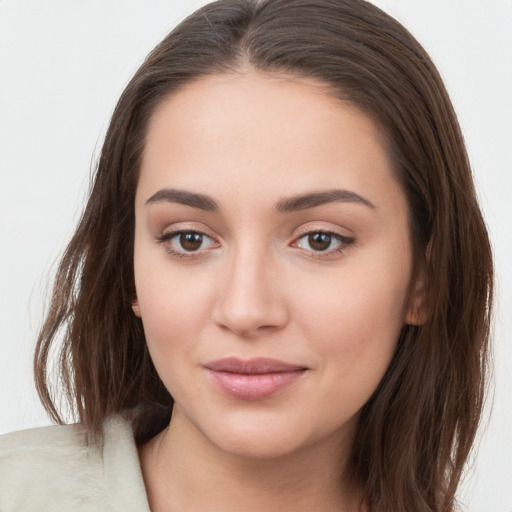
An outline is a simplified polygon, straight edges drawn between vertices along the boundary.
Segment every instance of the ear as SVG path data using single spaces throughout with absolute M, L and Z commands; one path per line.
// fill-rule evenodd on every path
M 133 300 L 132 301 L 132 309 L 134 313 L 137 317 L 141 318 L 141 313 L 139 303 L 137 297 L 135 293 Z
M 412 283 L 405 319 L 405 323 L 409 325 L 414 325 L 418 326 L 422 325 L 427 321 L 428 317 L 426 310 L 425 283 L 425 275 L 424 268 L 420 268 L 415 274 L 415 277 Z

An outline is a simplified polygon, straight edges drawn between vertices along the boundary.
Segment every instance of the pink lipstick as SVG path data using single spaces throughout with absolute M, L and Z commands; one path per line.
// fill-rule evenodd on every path
M 208 363 L 205 366 L 218 389 L 225 394 L 239 399 L 250 400 L 259 400 L 271 396 L 295 383 L 306 372 L 307 368 L 302 366 L 293 365 L 276 360 L 264 358 L 258 358 L 245 361 L 235 358 L 225 358 Z

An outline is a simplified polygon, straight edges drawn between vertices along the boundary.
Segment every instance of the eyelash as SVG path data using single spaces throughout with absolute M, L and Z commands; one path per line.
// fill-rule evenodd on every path
M 172 239 L 178 236 L 186 234 L 193 234 L 213 240 L 213 238 L 202 232 L 195 230 L 191 229 L 187 230 L 183 229 L 162 234 L 161 236 L 157 237 L 157 243 L 165 246 L 165 249 L 171 256 L 179 258 L 192 258 L 204 255 L 208 249 L 200 251 L 187 251 L 181 252 L 173 249 L 171 245 Z M 216 245 L 219 244 L 215 241 Z
M 331 242 L 334 240 L 338 241 L 340 245 L 334 249 L 323 251 L 317 251 L 301 248 L 299 248 L 309 253 L 308 256 L 317 259 L 327 259 L 333 257 L 339 256 L 344 253 L 355 243 L 355 239 L 352 237 L 348 237 L 332 231 L 319 229 L 310 229 L 303 231 L 293 244 L 297 244 L 301 240 L 312 235 L 316 235 L 319 234 L 328 236 L 331 238 Z
M 310 250 L 292 245 L 304 251 L 309 253 L 308 256 L 317 259 L 325 259 L 337 256 L 342 254 L 354 244 L 355 238 L 345 236 L 335 232 L 321 229 L 303 231 L 297 239 L 292 244 L 296 244 L 301 240 L 312 235 L 322 234 L 331 237 L 331 241 L 335 240 L 340 243 L 339 247 L 332 250 L 320 251 Z M 188 251 L 181 252 L 176 250 L 171 247 L 170 243 L 175 237 L 186 234 L 188 235 L 193 234 L 208 238 L 213 241 L 215 246 L 220 245 L 212 237 L 200 231 L 194 230 L 184 230 L 182 229 L 165 233 L 157 238 L 157 243 L 165 246 L 165 250 L 172 256 L 178 258 L 196 258 L 204 255 L 209 249 L 204 249 L 201 251 Z

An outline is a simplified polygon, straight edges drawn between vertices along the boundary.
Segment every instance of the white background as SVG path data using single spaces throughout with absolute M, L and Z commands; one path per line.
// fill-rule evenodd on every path
M 31 378 L 31 357 L 55 263 L 71 234 L 87 190 L 92 158 L 97 153 L 116 99 L 146 54 L 185 15 L 204 2 L 187 0 L 0 0 L 0 429 L 1 433 L 50 423 L 37 400 Z M 493 241 L 497 270 L 497 318 L 495 330 L 495 384 L 491 418 L 481 435 L 480 449 L 473 459 L 460 495 L 464 508 L 473 512 L 511 512 L 512 454 L 512 351 L 511 347 L 512 279 L 512 168 L 512 0 L 374 0 L 379 5 L 403 22 L 429 51 L 443 75 L 461 121 L 474 169 L 479 194 Z

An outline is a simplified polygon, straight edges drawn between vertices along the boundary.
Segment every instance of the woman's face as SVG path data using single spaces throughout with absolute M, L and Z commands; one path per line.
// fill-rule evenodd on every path
M 243 456 L 274 457 L 323 442 L 339 443 L 352 437 L 360 409 L 371 396 L 389 365 L 403 324 L 414 320 L 409 301 L 413 265 L 406 199 L 394 176 L 377 127 L 359 110 L 331 99 L 319 84 L 250 72 L 208 77 L 185 88 L 160 105 L 151 119 L 136 197 L 135 276 L 137 298 L 132 308 L 142 319 L 150 353 L 160 377 L 175 400 L 175 420 L 208 445 Z

